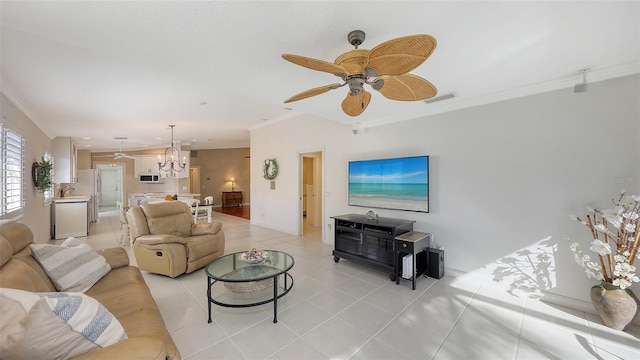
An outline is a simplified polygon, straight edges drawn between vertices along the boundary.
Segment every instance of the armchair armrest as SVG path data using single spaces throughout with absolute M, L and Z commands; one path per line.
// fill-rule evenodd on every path
M 120 267 L 129 266 L 129 258 L 127 253 L 125 249 L 121 247 L 113 247 L 115 248 L 110 248 L 98 250 L 96 251 L 105 258 L 107 262 L 111 267 L 112 269 Z
M 144 235 L 136 238 L 134 243 L 139 243 L 145 245 L 155 245 L 160 244 L 175 243 L 186 244 L 186 240 L 182 237 L 174 235 L 168 234 L 159 234 L 155 235 Z
M 212 223 L 196 223 L 191 225 L 191 236 L 214 234 L 218 233 L 222 227 L 222 224 L 218 222 Z

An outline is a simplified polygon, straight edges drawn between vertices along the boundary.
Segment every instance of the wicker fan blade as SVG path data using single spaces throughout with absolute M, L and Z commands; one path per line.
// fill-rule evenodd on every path
M 321 60 L 311 58 L 297 55 L 287 54 L 283 54 L 282 58 L 293 63 L 310 69 L 329 73 L 337 75 L 344 74 L 345 70 L 341 67 L 332 63 Z
M 354 117 L 359 115 L 364 112 L 368 105 L 371 99 L 371 93 L 364 91 L 357 95 L 351 95 L 349 92 L 346 97 L 343 101 L 341 106 L 344 112 L 348 115 Z
M 368 61 L 369 50 L 361 49 L 354 49 L 346 52 L 340 55 L 334 62 L 335 64 L 345 69 L 346 75 L 357 74 L 365 74 L 365 67 Z
M 335 89 L 341 86 L 338 82 L 333 84 L 319 87 L 311 89 L 295 95 L 288 99 L 283 102 L 288 103 L 307 98 L 321 94 L 333 89 Z
M 373 48 L 369 54 L 369 61 L 367 67 L 371 68 L 377 71 L 378 75 L 398 75 L 405 74 L 422 64 L 431 54 L 436 46 L 436 39 L 429 35 L 412 35 L 391 40 L 383 43 Z
M 428 99 L 434 97 L 437 93 L 437 89 L 428 81 L 418 76 L 410 74 L 403 74 L 405 75 L 393 76 L 381 76 L 374 81 L 374 89 L 378 86 L 382 80 L 383 84 L 379 91 L 383 96 L 389 99 L 403 101 L 415 101 Z

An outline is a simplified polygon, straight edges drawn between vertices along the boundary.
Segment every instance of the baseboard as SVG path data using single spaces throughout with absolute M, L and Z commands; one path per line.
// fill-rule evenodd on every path
M 543 296 L 541 300 L 546 303 L 557 305 L 576 310 L 583 312 L 598 315 L 594 308 L 591 302 L 586 301 L 565 296 L 551 293 L 547 292 L 543 292 Z
M 591 302 L 543 291 L 543 296 L 541 301 L 546 303 L 560 306 L 586 313 L 591 314 L 595 316 L 599 316 L 596 311 Z M 466 272 L 449 268 L 445 268 L 445 276 L 448 276 L 456 278 L 464 276 L 479 282 L 485 281 L 487 279 L 482 276 L 475 276 Z M 640 311 L 631 323 L 640 326 Z
M 467 273 L 462 271 L 446 267 L 445 266 L 444 272 L 445 276 L 448 276 L 456 278 L 467 274 Z
M 543 292 L 544 294 L 543 298 L 540 300 L 546 303 L 557 305 L 572 309 L 597 316 L 599 316 L 592 303 L 590 302 L 572 298 L 561 295 L 545 292 Z M 636 316 L 631 323 L 634 325 L 640 325 L 640 312 Z
M 262 222 L 257 220 L 252 219 L 250 220 L 249 220 L 251 225 L 254 225 L 263 227 L 282 232 L 288 234 L 297 236 L 298 234 L 290 232 L 290 230 L 282 228 L 277 227 L 272 225 L 274 224 Z

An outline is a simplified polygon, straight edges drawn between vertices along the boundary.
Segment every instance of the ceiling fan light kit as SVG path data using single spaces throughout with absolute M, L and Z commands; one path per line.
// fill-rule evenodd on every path
M 298 65 L 314 70 L 330 73 L 341 78 L 343 83 L 333 84 L 310 89 L 285 100 L 285 103 L 296 101 L 324 93 L 348 84 L 349 91 L 341 106 L 343 111 L 348 115 L 354 117 L 362 114 L 367 107 L 371 99 L 371 94 L 365 88 L 365 84 L 369 85 L 388 99 L 400 101 L 415 101 L 433 98 L 437 93 L 437 89 L 428 81 L 418 76 L 408 73 L 423 63 L 433 52 L 437 43 L 435 38 L 430 35 L 422 34 L 406 36 L 390 40 L 379 45 L 370 50 L 357 48 L 363 43 L 366 36 L 362 30 L 354 30 L 348 34 L 347 41 L 356 48 L 339 55 L 333 63 L 298 55 L 286 54 L 281 55 L 284 59 Z

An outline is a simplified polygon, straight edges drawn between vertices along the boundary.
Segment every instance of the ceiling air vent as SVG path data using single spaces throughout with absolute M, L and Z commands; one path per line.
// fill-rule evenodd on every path
M 455 97 L 455 93 L 450 93 L 448 94 L 447 94 L 435 97 L 425 100 L 424 99 L 424 103 L 429 104 L 446 100 L 450 99 Z

